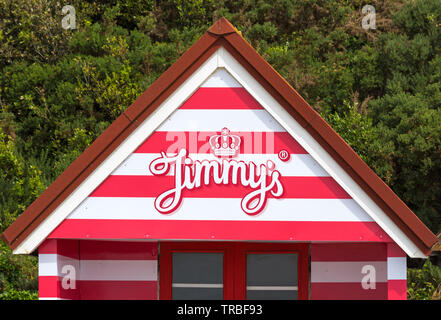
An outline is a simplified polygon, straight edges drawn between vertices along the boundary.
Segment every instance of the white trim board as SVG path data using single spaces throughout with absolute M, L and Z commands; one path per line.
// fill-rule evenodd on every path
M 368 214 L 410 257 L 419 258 L 427 258 L 410 239 L 409 239 L 360 187 L 301 125 L 258 83 L 234 57 L 221 47 L 206 61 L 142 123 L 132 133 L 125 141 L 113 151 L 111 155 L 100 164 L 30 235 L 13 251 L 19 254 L 33 252 L 40 244 L 77 206 L 81 204 L 94 189 L 109 175 L 148 137 L 184 102 L 219 68 L 225 68 L 239 84 L 244 87 L 297 142 L 317 161 Z
M 154 210 L 146 210 L 146 208 L 154 208 L 154 197 L 88 197 L 66 219 L 92 219 L 123 220 L 172 220 L 195 221 L 297 221 L 322 222 L 326 221 L 341 222 L 373 222 L 372 218 L 352 199 L 267 199 L 266 209 L 259 214 L 251 217 L 244 214 L 240 207 L 241 198 L 187 198 L 183 200 L 179 210 L 171 214 L 163 215 Z M 225 211 L 225 207 L 233 209 Z M 285 208 L 293 208 L 289 212 Z M 322 208 L 327 208 L 326 213 Z

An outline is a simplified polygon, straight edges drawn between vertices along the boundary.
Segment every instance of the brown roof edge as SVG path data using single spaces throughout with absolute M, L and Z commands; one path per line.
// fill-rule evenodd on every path
M 364 162 L 352 149 L 286 81 L 245 41 L 227 19 L 221 18 L 159 78 L 118 118 L 96 140 L 63 174 L 59 176 L 51 186 L 2 234 L 2 238 L 14 249 L 97 167 L 135 128 L 134 122 L 141 122 L 165 100 L 213 51 L 214 45 L 223 44 L 273 96 L 330 154 L 342 167 L 373 199 L 417 246 L 423 253 L 429 254 L 431 245 L 436 242 L 436 237 L 372 170 Z M 129 122 L 123 127 L 120 122 Z M 113 126 L 119 122 L 119 126 Z
M 10 243 L 7 238 L 6 238 L 4 233 L 2 233 L 1 236 L 2 241 L 8 245 L 9 247 Z

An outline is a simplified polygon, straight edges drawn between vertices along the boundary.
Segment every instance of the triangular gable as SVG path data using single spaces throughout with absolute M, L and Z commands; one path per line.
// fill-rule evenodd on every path
M 231 74 L 234 81 L 245 89 L 275 121 L 266 125 L 283 128 L 321 167 L 359 207 L 365 216 L 371 219 L 411 256 L 423 258 L 436 238 L 384 183 L 367 166 L 353 151 L 326 123 L 243 39 L 225 19 L 221 19 L 131 106 L 53 183 L 2 236 L 14 248 L 16 253 L 26 253 L 33 250 L 67 217 L 108 177 L 119 166 L 160 126 L 167 126 L 167 118 L 185 101 L 207 80 L 212 82 L 215 77 L 208 77 L 222 67 Z
M 131 238 L 220 240 L 317 241 L 392 241 L 384 231 L 320 165 L 224 68 L 219 68 L 175 111 L 108 177 L 48 237 L 53 238 Z M 227 170 L 226 165 L 210 167 L 209 184 L 204 183 L 206 167 L 202 167 L 199 177 L 194 162 L 216 164 L 231 160 L 236 164 L 241 161 L 260 167 L 271 161 L 280 175 L 280 187 L 284 190 L 277 196 L 268 191 L 250 211 L 242 200 L 250 193 L 260 189 L 233 183 L 232 168 L 229 175 L 221 174 L 226 181 L 215 183 L 215 167 L 219 172 Z M 200 181 L 200 187 L 190 186 L 171 194 L 176 203 L 176 207 L 160 208 L 159 197 L 166 192 L 177 188 L 176 176 L 182 176 L 185 172 L 177 173 L 180 167 L 172 165 L 167 173 L 158 175 L 152 172 L 150 165 L 157 159 L 161 159 L 161 152 L 173 159 L 183 149 L 187 151 L 186 159 L 191 159 L 193 176 L 177 180 Z M 232 130 L 225 137 L 228 144 L 237 142 L 238 150 L 220 147 L 222 136 L 219 129 L 224 127 Z M 235 156 L 220 158 L 215 154 L 226 150 L 235 152 Z M 269 173 L 264 185 L 270 185 L 271 177 Z M 177 192 L 182 192 L 181 198 L 177 198 Z M 276 185 L 272 190 L 279 191 Z M 244 174 L 240 170 L 238 176 Z

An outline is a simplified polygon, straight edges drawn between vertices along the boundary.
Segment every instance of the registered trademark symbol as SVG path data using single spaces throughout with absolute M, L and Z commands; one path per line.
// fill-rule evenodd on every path
M 285 162 L 289 160 L 290 159 L 290 155 L 288 151 L 283 149 L 284 150 L 281 150 L 278 154 L 278 156 L 280 160 Z

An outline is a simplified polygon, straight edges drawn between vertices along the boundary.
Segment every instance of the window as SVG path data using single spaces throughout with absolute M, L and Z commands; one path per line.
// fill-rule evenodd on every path
M 295 300 L 308 298 L 308 244 L 264 243 L 210 242 L 160 242 L 160 299 L 247 299 L 251 300 L 260 299 L 266 300 L 277 299 Z
M 259 299 L 266 300 L 281 299 L 298 300 L 298 277 L 296 272 L 298 263 L 298 255 L 293 253 L 280 254 L 278 253 L 266 253 L 264 254 L 247 254 L 246 259 L 247 268 L 246 277 L 246 295 L 247 299 Z
M 172 255 L 172 298 L 177 300 L 181 299 L 216 300 L 221 300 L 223 297 L 223 253 L 187 252 L 174 252 Z

